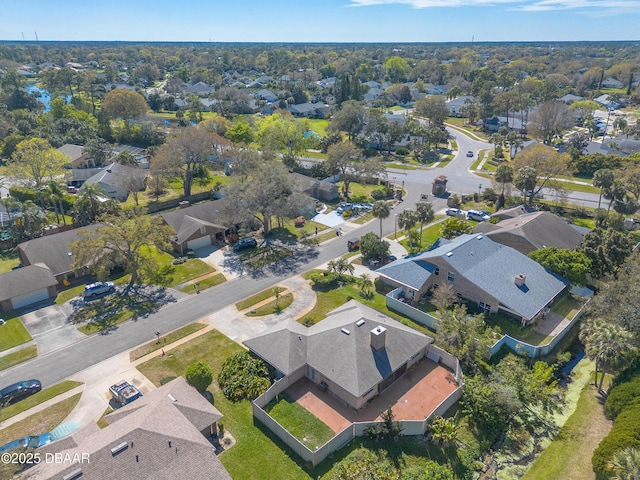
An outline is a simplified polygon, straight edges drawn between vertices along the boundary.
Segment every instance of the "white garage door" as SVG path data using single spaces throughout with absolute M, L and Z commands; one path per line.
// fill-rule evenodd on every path
M 48 290 L 45 288 L 30 293 L 14 297 L 12 301 L 13 308 L 16 309 L 24 307 L 41 301 L 49 299 Z
M 211 240 L 209 235 L 202 237 L 188 242 L 187 245 L 188 248 L 194 250 L 207 246 L 211 246 Z

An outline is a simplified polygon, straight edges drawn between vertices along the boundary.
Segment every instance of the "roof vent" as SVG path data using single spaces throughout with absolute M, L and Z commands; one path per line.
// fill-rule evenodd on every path
M 73 256 L 73 254 L 70 250 L 70 252 L 68 252 L 68 256 Z
M 365 320 L 363 319 L 361 319 L 357 321 L 356 324 L 359 327 L 365 324 Z
M 341 330 L 343 334 L 350 335 L 351 332 L 347 329 L 346 328 L 342 328 Z
M 128 448 L 128 442 L 122 442 L 122 443 L 118 445 L 111 449 L 111 453 L 113 457 L 119 453 L 120 453 Z
M 476 239 L 480 240 L 484 237 L 482 236 L 484 235 L 480 234 L 476 236 Z
M 447 252 L 445 255 L 448 257 L 451 257 L 453 254 L 453 252 L 449 251 L 451 252 Z
M 172 402 L 176 402 L 177 400 L 173 395 L 169 393 L 167 396 Z
M 82 475 L 82 469 L 80 468 L 76 468 L 78 469 L 73 470 L 63 477 L 63 480 L 74 480 L 81 477 Z

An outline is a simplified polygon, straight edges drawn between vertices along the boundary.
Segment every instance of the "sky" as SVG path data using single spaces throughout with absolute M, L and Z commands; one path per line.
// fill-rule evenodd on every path
M 577 41 L 640 40 L 640 0 L 181 0 L 101 0 L 0 0 L 0 40 L 11 40 L 72 41 L 239 42 L 368 42 L 395 43 L 410 42 Z

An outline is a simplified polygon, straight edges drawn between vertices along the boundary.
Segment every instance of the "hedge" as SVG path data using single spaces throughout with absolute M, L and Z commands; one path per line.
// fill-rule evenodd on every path
M 13 186 L 9 188 L 10 196 L 22 202 L 29 200 L 38 205 L 41 205 L 41 197 L 38 191 L 31 188 L 19 186 Z M 67 212 L 71 211 L 76 200 L 76 197 L 69 195 L 63 195 L 62 198 L 63 209 Z M 45 202 L 46 204 L 50 202 Z
M 640 402 L 640 374 L 638 374 L 627 382 L 618 385 L 610 389 L 607 399 L 604 406 L 605 412 L 608 418 L 615 420 L 620 413 L 629 406 Z
M 620 413 L 615 420 L 611 432 L 600 443 L 594 452 L 592 459 L 592 465 L 598 479 L 610 478 L 610 473 L 607 468 L 607 463 L 611 461 L 616 452 L 626 447 L 631 447 L 640 448 L 640 402 L 629 406 Z

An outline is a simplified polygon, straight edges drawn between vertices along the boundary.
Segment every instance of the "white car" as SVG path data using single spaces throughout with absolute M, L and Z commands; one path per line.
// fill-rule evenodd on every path
M 84 298 L 91 298 L 103 294 L 110 294 L 115 292 L 115 286 L 113 282 L 96 282 L 85 286 L 84 293 Z

